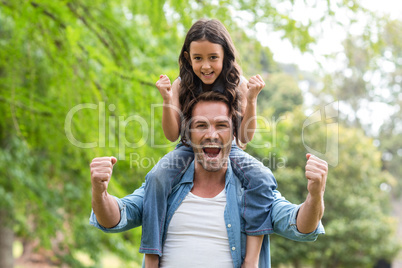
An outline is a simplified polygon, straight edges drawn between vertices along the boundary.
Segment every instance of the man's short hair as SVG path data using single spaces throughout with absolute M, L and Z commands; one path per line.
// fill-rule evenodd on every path
M 182 109 L 183 116 L 181 126 L 181 142 L 187 146 L 191 146 L 190 133 L 190 128 L 193 110 L 196 104 L 202 101 L 219 102 L 223 102 L 228 106 L 229 110 L 229 116 L 232 121 L 233 130 L 233 134 L 237 143 L 239 147 L 241 147 L 240 143 L 238 139 L 238 134 L 240 130 L 241 119 L 239 95 L 235 95 L 231 104 L 229 100 L 226 96 L 219 92 L 213 91 L 208 91 L 202 93 L 196 98 L 187 103 Z

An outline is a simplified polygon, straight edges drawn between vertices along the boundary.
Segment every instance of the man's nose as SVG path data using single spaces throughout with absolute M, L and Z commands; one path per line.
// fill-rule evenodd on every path
M 206 132 L 206 137 L 211 139 L 215 139 L 218 138 L 218 133 L 217 129 L 213 126 L 210 126 L 208 129 L 207 134 Z

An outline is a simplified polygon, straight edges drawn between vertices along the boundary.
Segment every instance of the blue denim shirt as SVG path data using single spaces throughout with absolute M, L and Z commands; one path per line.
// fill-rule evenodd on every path
M 225 180 L 225 188 L 227 201 L 224 216 L 234 267 L 240 268 L 245 256 L 246 246 L 246 235 L 244 231 L 244 221 L 241 216 L 241 209 L 243 189 L 239 180 L 234 174 L 230 165 L 229 160 Z M 325 234 L 324 229 L 321 222 L 315 231 L 309 234 L 304 234 L 297 231 L 296 224 L 296 216 L 301 205 L 296 205 L 289 202 L 281 196 L 280 192 L 274 190 L 275 199 L 271 212 L 272 218 L 273 232 L 284 237 L 297 241 L 315 241 L 319 234 Z M 98 223 L 95 215 L 92 210 L 90 218 L 90 224 L 108 233 L 122 232 L 142 225 L 143 198 L 144 192 L 144 184 L 140 188 L 136 190 L 131 194 L 121 199 L 115 197 L 119 205 L 121 218 L 119 224 L 112 228 L 104 228 Z M 166 232 L 173 215 L 184 199 L 193 187 L 194 163 L 193 161 L 179 183 L 173 188 L 172 193 L 169 197 L 165 226 L 163 236 L 163 242 L 166 238 Z M 259 268 L 270 268 L 270 258 L 269 235 L 265 235 L 263 241 L 260 255 L 259 264 Z

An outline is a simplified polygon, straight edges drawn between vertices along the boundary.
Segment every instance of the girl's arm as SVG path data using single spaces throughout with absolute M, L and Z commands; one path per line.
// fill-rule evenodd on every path
M 165 75 L 161 75 L 159 80 L 156 82 L 156 86 L 160 92 L 162 96 L 163 100 L 163 107 L 162 126 L 165 136 L 168 140 L 173 142 L 177 140 L 179 136 L 180 122 L 180 115 L 181 113 L 179 101 L 179 97 L 180 81 L 176 79 L 171 86 L 170 79 Z
M 256 126 L 257 125 L 256 121 L 256 117 L 257 97 L 259 93 L 265 85 L 263 80 L 259 74 L 250 78 L 249 82 L 246 81 L 241 84 L 239 89 L 242 95 L 241 100 L 243 120 L 241 121 L 239 140 L 245 144 L 251 141 L 254 135 Z

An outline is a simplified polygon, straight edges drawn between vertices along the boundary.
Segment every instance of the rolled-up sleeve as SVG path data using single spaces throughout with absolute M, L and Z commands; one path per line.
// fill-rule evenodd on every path
M 296 225 L 297 215 L 301 205 L 296 205 L 291 203 L 281 196 L 281 195 L 278 191 L 274 191 L 275 199 L 274 203 L 272 207 L 272 220 L 275 233 L 282 236 L 292 240 L 299 241 L 315 241 L 320 234 L 325 234 L 325 231 L 321 221 L 319 223 L 317 227 L 313 232 L 306 234 L 299 232 Z
M 142 222 L 143 200 L 144 192 L 144 183 L 140 188 L 136 190 L 131 194 L 125 197 L 120 199 L 114 196 L 118 204 L 120 212 L 120 222 L 115 227 L 111 228 L 106 228 L 100 225 L 96 218 L 96 216 L 92 210 L 89 220 L 89 223 L 93 226 L 107 233 L 116 233 L 125 231 L 136 227 L 141 226 Z

